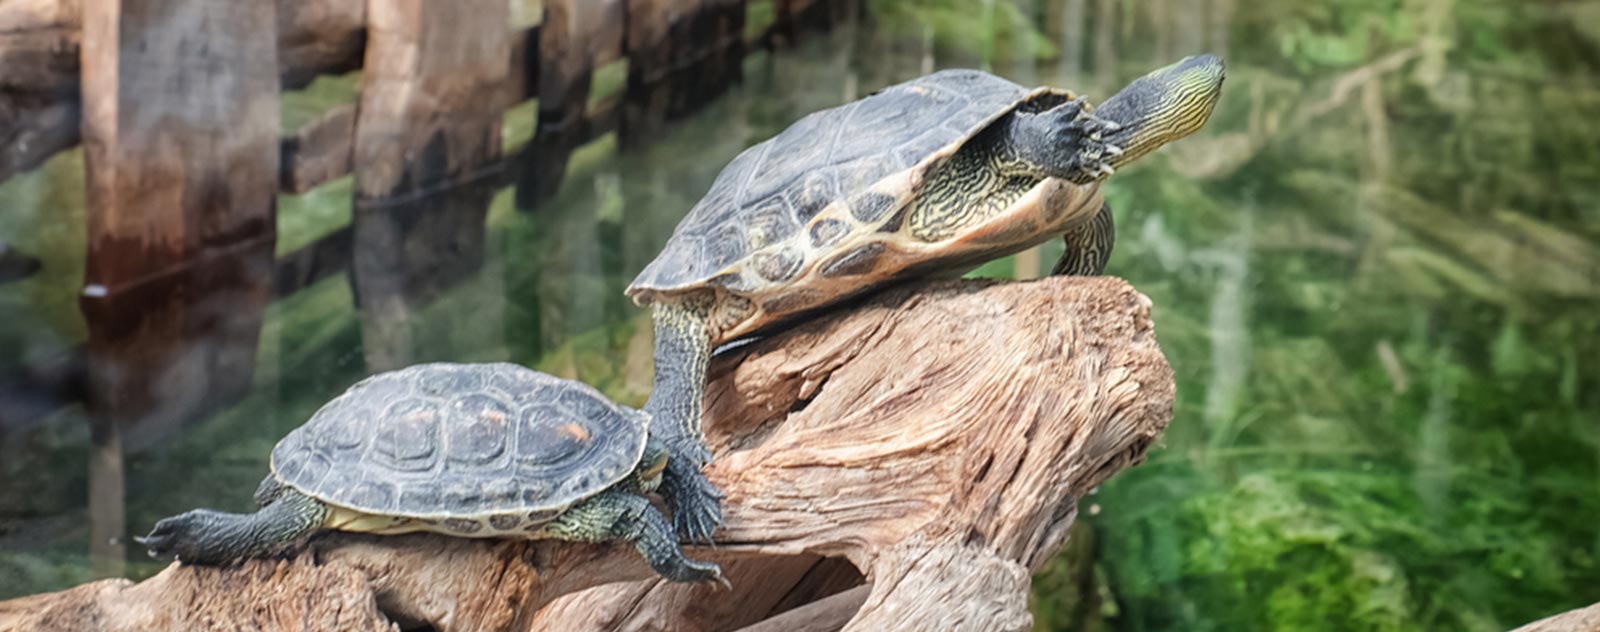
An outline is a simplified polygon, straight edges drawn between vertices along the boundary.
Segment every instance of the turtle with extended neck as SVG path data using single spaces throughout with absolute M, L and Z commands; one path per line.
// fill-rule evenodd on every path
M 714 347 L 902 279 L 960 273 L 1063 234 L 1068 248 L 1054 269 L 1057 274 L 1098 274 L 1104 269 L 1113 241 L 1111 210 L 1102 199 L 1098 183 L 1119 167 L 1202 127 L 1219 98 L 1224 74 L 1221 59 L 1201 54 L 1149 73 L 1094 108 L 1070 92 L 1052 88 L 1030 89 L 976 70 L 945 70 L 883 89 L 863 99 L 806 116 L 772 138 L 743 151 L 718 175 L 710 190 L 683 219 L 660 254 L 636 278 L 626 292 L 638 304 L 652 309 L 656 336 L 654 386 L 645 410 L 652 415 L 652 433 L 672 451 L 663 483 L 680 537 L 705 541 L 720 522 L 720 494 L 700 470 L 711 459 L 701 433 L 701 402 L 708 359 Z

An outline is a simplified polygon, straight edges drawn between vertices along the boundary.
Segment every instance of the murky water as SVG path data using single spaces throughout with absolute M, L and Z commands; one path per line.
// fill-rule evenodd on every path
M 1161 343 L 1178 374 L 1179 404 L 1172 427 L 1146 464 L 1122 474 L 1085 502 L 1086 521 L 1067 550 L 1034 584 L 1040 629 L 1503 629 L 1600 598 L 1600 230 L 1600 2 L 1524 3 L 1453 0 L 1354 0 L 1310 6 L 1242 0 L 877 1 L 869 2 L 872 18 L 744 63 L 744 82 L 640 149 L 621 151 L 611 136 L 576 149 L 554 196 L 542 201 L 518 188 L 461 190 L 417 208 L 351 211 L 348 179 L 280 202 L 280 255 L 317 241 L 366 212 L 373 228 L 351 236 L 356 265 L 273 303 L 266 312 L 250 389 L 242 401 L 182 426 L 131 430 L 123 439 L 127 533 L 191 506 L 245 509 L 271 446 L 323 402 L 368 373 L 426 360 L 510 360 L 590 382 L 623 402 L 641 404 L 650 381 L 649 325 L 620 293 L 730 157 L 802 115 L 940 67 L 984 67 L 1023 83 L 1068 86 L 1101 98 L 1141 72 L 1193 51 L 1224 54 L 1230 71 L 1221 108 L 1206 130 L 1115 176 L 1107 186 L 1119 229 L 1110 269 L 1152 296 Z M 64 587 L 109 571 L 140 577 L 160 568 L 135 551 L 114 559 L 90 559 L 90 422 L 80 406 L 27 416 L 10 397 L 0 441 L 0 598 Z M 46 363 L 80 345 L 86 332 L 76 303 L 84 253 L 81 161 L 75 152 L 0 186 L 0 240 L 43 259 L 40 274 L 0 286 L 0 371 Z M 1035 277 L 1055 260 L 1058 244 L 989 265 L 977 274 Z M 290 119 L 350 95 L 350 81 L 322 81 L 285 112 Z M 513 135 L 527 133 L 525 111 L 507 122 Z

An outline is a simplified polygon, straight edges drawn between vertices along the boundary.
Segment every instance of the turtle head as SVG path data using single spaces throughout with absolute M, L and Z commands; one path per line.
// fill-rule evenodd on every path
M 1123 152 L 1110 161 L 1112 168 L 1119 168 L 1166 144 L 1195 132 L 1205 124 L 1219 99 L 1225 74 L 1223 61 L 1214 55 L 1204 54 L 1187 57 L 1178 62 L 1151 72 L 1135 81 L 1094 109 L 1095 117 L 1116 123 L 1120 128 L 1106 135 L 1105 141 L 1120 148 Z
M 197 509 L 159 520 L 148 535 L 133 538 L 139 544 L 146 547 L 151 557 L 162 559 L 175 559 L 186 562 L 211 561 L 216 558 L 212 536 L 227 519 L 227 515 L 208 509 Z
M 655 491 L 661 485 L 663 473 L 666 467 L 670 452 L 664 443 L 652 436 L 647 442 L 639 463 L 634 471 L 635 483 L 641 491 L 647 493 Z

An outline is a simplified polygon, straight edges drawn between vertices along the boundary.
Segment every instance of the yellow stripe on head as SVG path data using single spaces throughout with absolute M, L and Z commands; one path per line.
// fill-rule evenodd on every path
M 1225 74 L 1223 61 L 1214 55 L 1204 54 L 1187 57 L 1176 63 L 1156 70 L 1136 80 L 1095 109 L 1093 113 L 1096 117 L 1118 123 L 1121 128 L 1105 136 L 1106 142 L 1118 146 L 1124 152 L 1110 161 L 1112 168 L 1119 168 L 1166 144 L 1195 132 L 1205 124 L 1218 101 Z

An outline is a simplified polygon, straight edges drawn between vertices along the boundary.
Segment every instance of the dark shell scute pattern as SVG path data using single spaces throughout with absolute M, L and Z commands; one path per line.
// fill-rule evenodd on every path
M 860 193 L 887 176 L 911 168 L 940 149 L 962 141 L 978 126 L 1017 104 L 1028 91 L 1021 86 L 989 74 L 970 70 L 946 70 L 883 89 L 866 98 L 808 115 L 775 136 L 742 152 L 720 173 L 708 192 L 680 223 L 664 249 L 633 282 L 633 288 L 672 289 L 701 285 L 765 245 L 775 243 L 801 230 L 828 204 Z M 829 229 L 799 242 L 818 251 L 807 254 L 808 261 L 819 257 L 843 235 Z M 871 199 L 857 214 L 880 215 L 893 200 Z M 790 278 L 784 274 L 759 275 L 769 283 L 781 283 Z
M 553 516 L 573 503 L 598 493 L 631 473 L 643 451 L 646 429 L 640 414 L 615 405 L 589 386 L 506 363 L 478 364 L 439 363 L 419 365 L 366 378 L 318 410 L 308 422 L 285 437 L 272 452 L 273 471 L 283 482 L 325 502 L 373 514 L 440 520 L 453 530 L 498 515 Z

